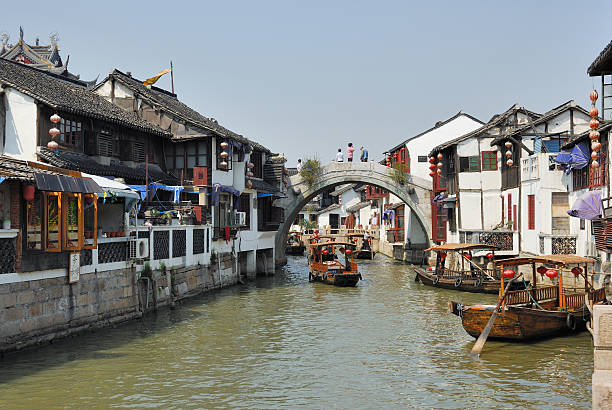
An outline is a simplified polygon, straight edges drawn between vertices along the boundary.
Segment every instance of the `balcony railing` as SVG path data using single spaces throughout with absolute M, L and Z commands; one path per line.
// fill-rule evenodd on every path
M 391 229 L 387 229 L 386 233 L 387 237 L 387 242 L 392 243 L 400 242 L 404 242 L 404 228 L 393 228 Z
M 511 255 L 518 254 L 518 235 L 513 231 L 491 230 L 460 230 L 460 243 L 480 243 L 498 247 L 497 253 L 503 255 Z
M 541 234 L 539 238 L 539 248 L 540 254 L 575 254 L 577 247 L 577 236 L 575 235 L 554 234 L 550 235 L 546 234 Z

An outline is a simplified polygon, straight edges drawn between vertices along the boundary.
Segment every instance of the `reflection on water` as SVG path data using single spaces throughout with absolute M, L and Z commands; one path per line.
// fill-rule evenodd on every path
M 452 299 L 466 303 L 495 302 L 495 296 L 463 293 L 426 287 L 416 282 L 410 267 L 381 257 L 359 264 L 364 278 L 355 289 L 308 283 L 305 258 L 295 257 L 276 276 L 189 300 L 174 310 L 166 310 L 139 321 L 73 338 L 39 349 L 11 356 L 3 360 L 0 382 L 1 407 L 108 407 L 293 407 L 392 407 L 396 406 L 452 408 L 513 406 L 530 407 L 590 407 L 590 385 L 592 369 L 592 345 L 588 333 L 531 344 L 488 342 L 479 361 L 467 357 L 474 340 L 462 329 L 459 318 L 448 312 L 448 301 Z

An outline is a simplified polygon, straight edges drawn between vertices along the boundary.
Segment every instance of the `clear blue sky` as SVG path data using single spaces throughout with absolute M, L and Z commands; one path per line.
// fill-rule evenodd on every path
M 612 2 L 593 0 L 586 3 L 575 1 L 421 1 L 197 1 L 132 2 L 124 1 L 95 2 L 10 1 L 3 4 L 1 30 L 10 34 L 12 43 L 18 38 L 18 25 L 24 25 L 26 41 L 32 43 L 37 35 L 47 44 L 49 32 L 58 31 L 62 56 L 70 55 L 70 69 L 85 79 L 106 75 L 114 67 L 143 79 L 174 63 L 176 91 L 182 101 L 229 128 L 288 156 L 291 167 L 299 157 L 317 156 L 326 161 L 350 141 L 358 147 L 365 144 L 376 159 L 386 149 L 463 110 L 485 121 L 515 103 L 541 113 L 570 99 L 587 108 L 589 91 L 598 80 L 587 77 L 586 69 L 612 37 Z M 158 82 L 158 86 L 170 88 L 169 75 Z

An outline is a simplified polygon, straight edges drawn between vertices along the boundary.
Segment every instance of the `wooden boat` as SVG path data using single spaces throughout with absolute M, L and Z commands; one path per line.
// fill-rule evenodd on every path
M 472 261 L 473 254 L 479 252 L 485 252 L 488 260 L 493 262 L 497 247 L 491 245 L 479 244 L 450 243 L 429 248 L 424 251 L 432 251 L 436 253 L 436 266 L 425 269 L 421 267 L 413 267 L 417 274 L 415 280 L 419 281 L 425 285 L 476 293 L 498 293 L 500 281 L 495 275 L 495 270 L 481 267 Z M 447 256 L 450 252 L 455 256 L 455 262 L 452 267 Z M 517 283 L 515 287 L 519 288 L 523 285 Z
M 490 331 L 489 338 L 514 341 L 521 341 L 537 339 L 578 332 L 585 329 L 593 305 L 606 302 L 605 288 L 595 289 L 588 279 L 589 273 L 588 268 L 596 261 L 592 259 L 571 255 L 548 255 L 546 256 L 520 257 L 499 261 L 496 265 L 502 274 L 499 290 L 500 308 Z M 496 307 L 492 305 L 477 305 L 467 306 L 450 301 L 450 311 L 461 318 L 464 329 L 473 337 L 478 337 L 482 332 Z M 516 278 L 516 272 L 523 272 L 522 266 L 531 267 L 533 286 L 526 289 L 505 292 L 504 283 L 504 276 L 508 278 Z M 563 288 L 563 271 L 584 277 L 585 286 L 582 290 Z M 537 286 L 537 272 L 557 280 L 557 284 Z M 536 264 L 541 265 L 536 270 Z
M 301 233 L 296 231 L 290 231 L 288 237 L 285 252 L 286 255 L 303 255 L 305 250 L 305 246 L 303 241 L 301 237 Z
M 364 234 L 360 233 L 347 233 L 348 242 L 354 242 L 356 246 L 356 250 L 355 259 L 374 259 L 376 252 L 372 250 L 371 245 L 371 239 L 365 240 L 364 238 Z
M 309 266 L 309 282 L 320 282 L 332 285 L 348 287 L 356 286 L 361 277 L 358 271 L 357 266 L 353 259 L 354 244 L 346 242 L 342 242 L 326 241 L 327 242 L 314 243 L 310 245 Z M 339 261 L 335 251 L 343 253 L 345 257 L 344 264 Z

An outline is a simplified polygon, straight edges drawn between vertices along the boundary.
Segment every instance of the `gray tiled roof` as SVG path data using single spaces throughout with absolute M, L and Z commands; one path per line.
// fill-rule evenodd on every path
M 138 117 L 137 113 L 131 113 L 124 110 L 78 84 L 55 75 L 24 65 L 10 61 L 0 59 L 0 84 L 13 88 L 57 110 L 122 125 L 130 128 L 167 137 L 172 136 L 167 132 Z
M 594 60 L 588 68 L 587 73 L 591 76 L 596 76 L 600 75 L 609 74 L 612 70 L 612 42 L 611 40 L 601 52 L 598 57 Z
M 109 75 L 107 79 L 113 78 L 132 90 L 137 93 L 139 97 L 145 99 L 154 106 L 159 107 L 200 128 L 212 131 L 218 135 L 224 137 L 231 138 L 243 143 L 247 143 L 259 150 L 270 153 L 270 150 L 262 145 L 233 132 L 218 124 L 216 120 L 204 116 L 179 100 L 176 95 L 156 87 L 147 88 L 142 81 L 134 78 L 116 69 L 115 69 Z M 175 136 L 174 140 L 180 140 L 181 136 Z

